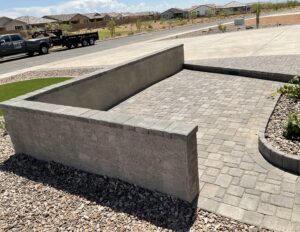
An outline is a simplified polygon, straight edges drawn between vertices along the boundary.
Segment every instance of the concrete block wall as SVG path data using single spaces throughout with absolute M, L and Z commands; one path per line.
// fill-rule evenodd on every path
M 51 91 L 35 96 L 34 100 L 50 103 L 66 105 L 101 110 L 106 110 L 119 103 L 127 98 L 148 87 L 155 83 L 160 81 L 182 70 L 184 61 L 184 56 L 183 45 L 172 47 L 132 61 L 107 70 L 102 70 L 86 76 L 80 80 L 70 81 L 70 84 L 61 85 Z
M 145 88 L 149 85 L 167 77 L 180 69 L 183 57 L 181 46 L 157 53 L 158 60 L 153 53 L 149 58 L 141 58 L 147 63 L 151 60 L 155 66 L 154 59 L 171 66 L 170 60 L 160 59 L 162 57 L 170 59 L 169 55 L 182 55 L 172 66 L 164 69 L 160 78 L 157 71 L 153 71 L 153 80 L 150 69 L 143 78 L 142 72 L 143 62 L 134 60 L 132 70 L 125 64 L 110 70 L 101 81 L 106 80 L 111 83 L 104 86 L 105 88 L 112 87 L 111 92 L 115 88 L 120 89 L 114 93 L 119 97 L 110 94 L 104 95 L 100 92 L 84 84 L 92 82 L 95 88 L 103 88 L 94 81 L 99 78 L 99 73 L 86 76 L 42 89 L 6 102 L 1 103 L 10 136 L 14 145 L 16 153 L 24 153 L 41 160 L 54 161 L 89 172 L 116 178 L 150 189 L 166 193 L 190 202 L 194 200 L 199 192 L 196 133 L 198 128 L 194 125 L 133 116 L 98 110 L 92 108 L 106 108 L 120 100 L 133 94 L 141 88 Z M 135 84 L 127 84 L 127 93 L 121 90 L 126 81 L 118 79 L 124 69 L 124 76 L 127 72 L 128 81 Z M 53 103 L 39 102 L 40 99 L 49 101 Z M 109 80 L 109 72 L 114 81 Z M 89 89 L 80 88 L 82 84 Z M 78 106 L 71 106 L 78 101 Z M 84 94 L 80 95 L 79 88 Z M 140 71 L 134 72 L 134 68 Z M 82 100 L 85 96 L 87 101 Z M 93 101 L 90 105 L 88 101 Z M 93 94 L 89 95 L 90 90 Z M 76 97 L 79 93 L 80 97 Z

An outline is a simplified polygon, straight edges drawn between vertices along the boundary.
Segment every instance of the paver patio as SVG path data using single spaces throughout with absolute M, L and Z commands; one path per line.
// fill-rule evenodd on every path
M 257 139 L 257 132 L 272 111 L 276 103 L 277 97 L 272 98 L 271 94 L 283 83 L 233 76 L 184 70 L 179 73 L 165 80 L 160 82 L 132 97 L 113 108 L 111 111 L 162 119 L 177 120 L 197 124 L 199 128 L 197 136 L 200 191 L 198 202 L 198 207 L 235 219 L 274 230 L 287 231 L 300 231 L 300 181 L 298 176 L 282 171 L 265 161 L 258 150 Z

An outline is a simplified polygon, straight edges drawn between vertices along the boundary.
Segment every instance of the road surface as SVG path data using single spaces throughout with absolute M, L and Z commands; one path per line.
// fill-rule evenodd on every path
M 50 54 L 42 56 L 26 57 L 28 56 L 23 55 L 11 58 L 5 58 L 0 61 L 0 75 L 32 67 L 49 63 L 66 59 L 79 56 L 114 48 L 139 42 L 162 38 L 168 36 L 170 36 L 194 30 L 205 28 L 210 26 L 214 26 L 218 23 L 228 23 L 234 21 L 231 19 L 222 20 L 222 21 L 183 26 L 170 29 L 171 30 L 165 30 L 148 33 L 126 37 L 110 40 L 102 41 L 93 46 L 68 50 L 52 51 Z M 270 15 L 275 13 L 269 13 L 265 15 Z M 248 16 L 247 18 L 254 17 L 252 16 Z M 278 12 L 275 14 L 279 14 Z

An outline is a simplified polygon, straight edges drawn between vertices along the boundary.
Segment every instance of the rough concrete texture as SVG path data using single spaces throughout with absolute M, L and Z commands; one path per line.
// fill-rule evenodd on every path
M 163 52 L 159 52 L 118 66 L 118 67 L 104 71 L 96 72 L 88 78 L 85 78 L 80 81 L 75 81 L 68 85 L 63 85 L 55 90 L 34 98 L 37 100 L 43 102 L 66 105 L 101 110 L 106 110 L 116 104 L 134 94 L 155 83 L 176 73 L 182 69 L 184 60 L 183 47 L 182 45 L 163 50 Z
M 198 207 L 238 220 L 278 231 L 300 231 L 300 177 L 281 170 L 273 166 L 263 158 L 258 149 L 258 132 L 266 123 L 277 101 L 278 96 L 272 98 L 271 95 L 282 83 L 271 81 L 235 76 L 183 70 L 179 73 L 154 85 L 142 92 L 121 103 L 109 111 L 137 115 L 165 120 L 173 120 L 197 124 L 199 128 L 197 135 L 200 190 L 198 201 Z
M 106 108 L 148 86 L 177 72 L 182 68 L 183 60 L 183 46 L 178 46 L 129 63 L 111 69 L 107 71 L 96 73 L 39 90 L 8 101 L 1 104 L 4 109 L 4 117 L 16 152 L 31 155 L 38 159 L 57 162 L 90 172 L 117 178 L 153 190 L 169 194 L 190 202 L 194 200 L 199 192 L 199 186 L 197 162 L 197 145 L 196 138 L 197 126 L 173 121 L 166 121 L 149 118 L 131 116 L 115 113 L 62 105 L 61 104 L 73 105 L 84 107 Z M 36 99 L 40 100 L 41 96 L 49 97 L 54 104 L 27 100 Z M 62 96 L 57 94 L 63 92 Z M 103 95 L 102 91 L 108 94 Z M 100 79 L 100 84 L 96 82 Z M 51 98 L 52 93 L 55 97 Z

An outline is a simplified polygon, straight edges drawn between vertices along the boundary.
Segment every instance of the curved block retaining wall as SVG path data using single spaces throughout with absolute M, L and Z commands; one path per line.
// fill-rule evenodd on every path
M 120 179 L 150 189 L 166 193 L 190 202 L 194 200 L 199 191 L 196 132 L 197 126 L 175 122 L 136 117 L 111 112 L 101 111 L 136 93 L 136 92 L 181 70 L 183 62 L 183 46 L 177 46 L 114 68 L 72 80 L 25 95 L 1 104 L 16 153 L 28 154 L 42 160 L 57 162 L 90 172 Z
M 266 160 L 267 160 L 274 165 L 282 169 L 293 173 L 300 174 L 300 161 L 298 157 L 294 155 L 292 155 L 286 154 L 274 148 L 265 138 L 264 134 L 260 132 L 258 140 L 259 144 L 259 150 Z

